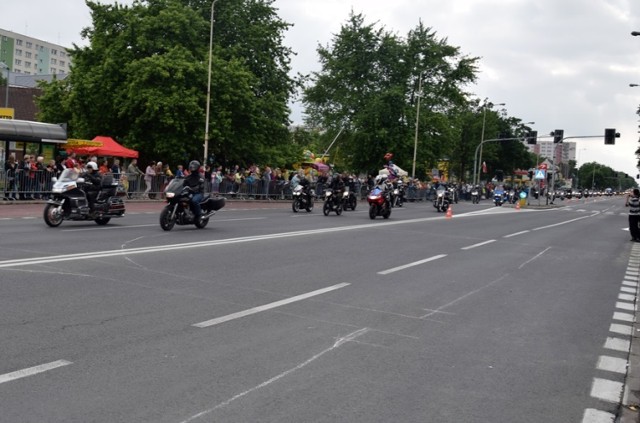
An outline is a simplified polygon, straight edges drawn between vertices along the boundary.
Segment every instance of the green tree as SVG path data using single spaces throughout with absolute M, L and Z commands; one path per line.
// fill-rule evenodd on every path
M 312 75 L 311 82 L 304 90 L 303 97 L 309 124 L 337 131 L 344 129 L 338 148 L 345 166 L 358 171 L 369 171 L 381 168 L 385 152 L 394 152 L 396 164 L 407 170 L 411 169 L 415 140 L 416 120 L 418 124 L 418 146 L 420 159 L 417 174 L 422 174 L 439 160 L 451 154 L 453 141 L 459 138 L 460 130 L 451 124 L 456 122 L 456 110 L 465 104 L 465 95 L 460 87 L 475 80 L 475 64 L 477 59 L 461 56 L 459 49 L 448 45 L 445 40 L 438 40 L 435 33 L 421 23 L 403 39 L 373 24 L 366 24 L 362 15 L 352 13 L 330 45 L 317 47 L 322 69 Z M 419 97 L 421 114 L 416 116 Z
M 90 138 L 99 134 L 110 135 L 139 150 L 144 158 L 165 160 L 174 163 L 202 157 L 207 87 L 211 1 L 165 0 L 135 0 L 132 6 L 106 5 L 87 0 L 94 24 L 81 33 L 90 43 L 85 47 L 75 47 L 72 51 L 73 69 L 65 83 L 57 82 L 44 86 L 46 100 L 40 103 L 43 116 L 52 116 L 57 108 L 68 116 L 69 130 L 74 138 Z M 277 17 L 272 1 L 246 0 L 221 0 L 216 3 L 216 18 L 214 27 L 211 84 L 210 141 L 209 150 L 219 163 L 231 162 L 243 165 L 285 160 L 291 153 L 287 103 L 297 87 L 297 81 L 288 76 L 290 50 L 282 46 L 283 32 L 290 26 Z

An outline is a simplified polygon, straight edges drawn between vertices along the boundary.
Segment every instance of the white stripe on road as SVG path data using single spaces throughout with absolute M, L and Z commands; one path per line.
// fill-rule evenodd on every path
M 525 231 L 522 231 L 507 235 L 503 236 L 503 238 L 508 238 L 517 236 L 523 234 L 529 233 L 531 231 L 527 230 L 523 230 Z
M 620 382 L 597 378 L 594 379 L 591 391 L 591 396 L 599 399 L 613 403 L 617 403 L 620 401 L 623 387 L 623 384 Z
M 614 311 L 613 319 L 628 322 L 634 322 L 634 315 L 629 313 L 615 312 Z
M 582 423 L 614 423 L 615 419 L 615 415 L 607 412 L 594 409 L 586 409 L 583 416 Z
M 497 241 L 494 239 L 490 240 L 489 240 L 479 243 L 464 247 L 460 248 L 463 250 L 467 250 L 475 248 L 492 243 Z
M 60 360 L 40 365 L 28 368 L 5 374 L 0 375 L 0 384 L 22 378 L 30 376 L 47 371 L 60 367 L 66 366 L 72 364 L 72 362 L 65 360 Z
M 438 255 L 425 259 L 410 263 L 400 266 L 382 271 L 378 272 L 378 274 L 385 275 L 399 271 L 408 268 L 412 267 L 432 261 L 445 257 L 446 257 L 446 254 L 440 254 L 442 255 Z
M 618 301 L 617 303 L 616 301 L 616 308 L 618 308 L 624 310 L 635 310 L 635 306 L 633 303 L 625 302 Z
M 86 231 L 105 230 L 124 229 L 144 227 L 149 227 L 160 226 L 157 224 L 147 224 L 143 225 L 137 225 L 115 226 L 107 226 L 86 228 L 70 229 L 62 229 L 61 232 L 75 232 Z M 258 220 L 267 219 L 264 217 L 258 217 L 256 218 L 248 218 L 226 219 L 216 219 L 215 223 L 216 222 L 244 221 L 247 220 Z
M 608 337 L 605 342 L 604 348 L 616 351 L 629 352 L 630 348 L 630 341 L 619 338 Z
M 600 214 L 600 212 L 596 212 L 590 215 L 577 218 L 554 224 L 544 226 L 531 229 L 533 230 L 531 231 L 536 231 L 555 227 L 564 225 L 568 223 L 578 221 L 584 219 L 590 218 Z
M 615 357 L 605 356 L 600 356 L 596 367 L 600 370 L 612 372 L 622 374 L 626 374 L 628 364 L 627 360 Z
M 319 295 L 348 286 L 351 283 L 341 283 L 336 285 L 324 288 L 304 294 L 256 307 L 210 320 L 199 323 L 193 324 L 194 327 L 205 328 L 247 316 L 271 309 Z

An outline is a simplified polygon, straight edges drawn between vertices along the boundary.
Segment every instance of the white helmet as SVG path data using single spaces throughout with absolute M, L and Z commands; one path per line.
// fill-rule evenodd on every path
M 92 161 L 89 161 L 86 166 L 87 169 L 91 169 L 95 171 L 99 170 L 98 169 L 98 167 L 96 163 Z

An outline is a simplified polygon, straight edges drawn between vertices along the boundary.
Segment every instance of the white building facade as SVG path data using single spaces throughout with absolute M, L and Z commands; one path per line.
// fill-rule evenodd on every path
M 62 46 L 27 36 L 2 29 L 0 29 L 0 61 L 9 67 L 10 77 L 17 74 L 24 75 L 49 75 L 68 74 L 70 71 L 71 60 L 66 48 Z

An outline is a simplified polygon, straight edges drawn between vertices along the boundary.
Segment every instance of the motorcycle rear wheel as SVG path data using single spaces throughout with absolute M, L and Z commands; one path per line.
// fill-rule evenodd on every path
M 298 212 L 300 209 L 300 204 L 299 200 L 295 199 L 292 203 L 292 209 L 294 213 L 298 213 Z
M 58 206 L 51 204 L 46 204 L 43 215 L 46 224 L 51 227 L 57 227 L 62 223 L 64 219 L 61 213 L 58 212 Z
M 390 216 L 391 212 L 391 208 L 389 207 L 388 206 L 382 214 L 383 219 L 388 219 Z
M 339 204 L 338 206 L 337 204 L 335 211 L 338 216 L 342 214 L 343 209 L 341 204 Z
M 312 211 L 314 207 L 314 202 L 312 198 L 310 198 L 305 209 L 306 209 L 307 212 L 312 212 Z
M 352 211 L 355 211 L 357 204 L 357 200 L 354 196 L 351 201 L 351 207 Z
M 171 211 L 169 207 L 165 207 L 162 211 L 160 215 L 159 222 L 162 229 L 166 231 L 169 231 L 175 226 L 176 220 L 171 218 Z

